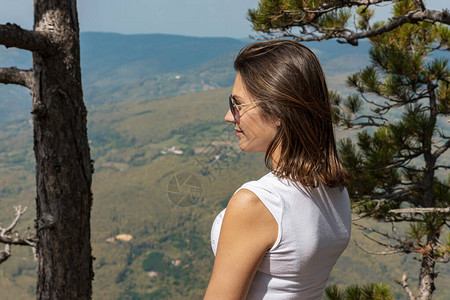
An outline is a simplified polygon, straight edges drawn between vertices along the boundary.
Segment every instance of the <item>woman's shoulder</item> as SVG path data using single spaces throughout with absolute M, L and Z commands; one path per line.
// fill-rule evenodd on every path
M 233 227 L 238 226 L 236 222 L 240 224 L 240 227 L 254 230 L 254 233 L 264 233 L 264 236 L 270 248 L 273 244 L 277 237 L 277 224 L 271 213 L 256 194 L 252 191 L 244 188 L 237 191 L 231 198 L 227 206 L 224 218 L 228 218 L 228 221 L 232 220 Z
M 276 221 L 277 223 L 281 222 L 283 203 L 283 191 L 286 187 L 283 183 L 279 182 L 277 178 L 273 174 L 269 173 L 262 177 L 258 180 L 250 181 L 245 183 L 238 189 L 236 191 L 234 195 L 238 195 L 238 194 L 248 201 L 251 197 L 251 201 L 265 209 L 265 211 L 269 212 Z
M 255 208 L 261 207 L 261 202 L 259 197 L 251 189 L 247 189 L 244 185 L 236 191 L 233 195 L 228 202 L 227 207 L 220 213 L 224 213 L 232 209 L 245 210 L 249 213 L 256 211 Z
M 276 190 L 276 186 L 283 185 L 288 185 L 288 183 L 284 180 L 277 177 L 271 172 L 270 172 L 256 180 L 252 180 L 244 183 L 236 192 L 240 191 L 242 189 L 248 189 L 252 190 L 252 188 L 265 190 L 267 191 Z
M 283 207 L 288 203 L 294 202 L 311 203 L 323 202 L 324 199 L 331 200 L 336 205 L 340 203 L 346 205 L 349 200 L 347 189 L 343 186 L 337 187 L 330 187 L 319 182 L 318 187 L 309 187 L 297 182 L 284 178 L 277 177 L 274 173 L 270 172 L 257 180 L 246 182 L 234 193 L 236 193 L 244 189 L 251 190 L 272 212 L 272 207 L 275 208 Z

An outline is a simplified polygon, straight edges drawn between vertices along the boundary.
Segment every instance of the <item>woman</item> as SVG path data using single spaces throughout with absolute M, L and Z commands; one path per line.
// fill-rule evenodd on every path
M 286 40 L 272 40 L 248 45 L 239 52 L 234 64 L 237 74 L 229 101 L 230 108 L 225 117 L 225 121 L 233 123 L 238 137 L 240 149 L 246 152 L 265 152 L 265 163 L 270 172 L 258 180 L 245 183 L 234 193 L 227 206 L 216 218 L 211 233 L 213 251 L 216 256 L 212 274 L 204 299 L 320 299 L 332 268 L 348 244 L 350 236 L 351 218 L 349 198 L 344 186 L 347 180 L 347 174 L 339 162 L 333 132 L 331 110 L 326 83 L 321 67 L 315 55 L 308 49 L 297 42 Z

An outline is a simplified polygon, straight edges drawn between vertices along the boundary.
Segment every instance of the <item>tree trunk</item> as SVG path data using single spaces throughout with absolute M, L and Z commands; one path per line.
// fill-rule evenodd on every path
M 59 45 L 58 50 L 50 55 L 33 52 L 34 89 L 33 94 L 34 148 L 36 160 L 37 204 L 37 215 L 36 226 L 38 241 L 38 254 L 39 258 L 37 292 L 37 299 L 91 299 L 93 274 L 90 238 L 90 214 L 92 203 L 91 185 L 93 168 L 91 162 L 87 135 L 86 120 L 87 112 L 83 102 L 81 78 L 78 19 L 75 0 L 34 0 L 34 30 L 49 33 L 53 41 Z
M 433 233 L 427 236 L 426 252 L 422 255 L 421 259 L 422 259 L 420 272 L 419 279 L 419 283 L 418 292 L 419 296 L 416 298 L 419 300 L 432 300 L 432 295 L 435 289 L 435 285 L 434 282 L 437 274 L 434 272 L 436 260 L 435 249 L 437 245 L 436 241 L 440 238 Z
M 436 248 L 438 247 L 439 237 L 439 233 L 435 232 L 427 233 L 427 242 L 423 249 L 423 253 L 421 255 L 421 266 L 419 276 L 418 299 L 423 300 L 430 300 L 435 289 L 435 285 L 434 282 L 437 275 L 435 272 L 436 254 Z M 433 194 L 434 171 L 436 160 L 432 153 L 432 145 L 433 131 L 424 138 L 422 146 L 424 150 L 424 157 L 425 165 L 421 190 L 421 192 L 423 207 L 428 208 L 436 206 L 434 192 Z M 436 125 L 437 115 L 436 98 L 434 88 L 433 86 L 428 86 L 428 91 L 430 110 L 430 127 L 434 129 Z M 435 224 L 427 224 L 427 227 L 433 228 Z

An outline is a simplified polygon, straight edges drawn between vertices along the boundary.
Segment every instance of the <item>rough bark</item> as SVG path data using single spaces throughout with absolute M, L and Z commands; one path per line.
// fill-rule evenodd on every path
M 407 273 L 403 274 L 402 280 L 395 280 L 397 283 L 401 285 L 407 294 L 409 299 L 412 300 L 416 300 L 416 298 L 412 292 L 407 282 L 407 278 L 406 274 Z
M 37 299 L 90 299 L 92 291 L 91 283 L 93 276 L 90 240 L 90 214 L 92 202 L 91 186 L 92 176 L 92 169 L 87 136 L 86 121 L 87 112 L 83 102 L 81 79 L 78 20 L 75 0 L 34 0 L 35 20 L 34 30 L 50 32 L 56 43 L 61 45 L 56 53 L 49 56 L 37 52 L 33 52 L 33 68 L 35 76 L 36 88 L 33 97 L 34 147 L 36 159 L 37 207 L 37 228 L 39 265 L 37 291 Z
M 27 50 L 38 52 L 45 54 L 50 54 L 56 50 L 57 46 L 52 43 L 50 38 L 47 32 L 32 31 L 23 29 L 19 26 L 15 24 L 8 23 L 4 25 L 0 25 L 0 44 L 1 44 L 7 47 L 15 47 Z
M 12 68 L 0 68 L 0 83 L 10 83 L 24 85 L 32 90 L 34 137 L 34 149 L 36 161 L 37 206 L 36 239 L 26 241 L 37 245 L 38 260 L 37 299 L 91 299 L 93 274 L 90 238 L 90 215 L 92 203 L 91 187 L 93 167 L 91 162 L 87 136 L 86 117 L 87 113 L 83 100 L 81 80 L 79 34 L 76 0 L 34 0 L 34 27 L 32 31 L 22 29 L 14 24 L 0 25 L 0 44 L 10 47 L 15 47 L 33 51 L 33 69 L 29 71 Z M 7 238 L 4 254 L 8 254 L 10 245 L 17 242 Z
M 424 300 L 432 300 L 432 295 L 435 290 L 435 279 L 437 275 L 434 271 L 435 269 L 436 258 L 436 254 L 434 249 L 436 246 L 436 241 L 439 239 L 433 234 L 427 236 L 427 243 L 421 258 L 422 259 L 419 280 L 418 296 L 417 299 Z
M 12 68 L 0 68 L 0 83 L 21 85 L 26 87 L 30 89 L 33 89 L 34 84 L 33 80 L 32 71 L 30 70 L 21 70 L 14 67 L 10 67 Z
M 33 96 L 34 146 L 36 161 L 36 173 L 37 195 L 36 199 L 37 213 L 36 227 L 38 242 L 37 248 L 39 261 L 38 265 L 37 299 L 91 299 L 93 274 L 90 238 L 90 214 L 92 203 L 91 183 L 92 179 L 92 169 L 87 135 L 86 120 L 87 112 L 83 101 L 81 78 L 78 20 L 75 0 L 34 0 L 34 31 L 50 33 L 54 43 L 59 45 L 58 50 L 49 55 L 33 51 L 33 64 L 35 87 Z

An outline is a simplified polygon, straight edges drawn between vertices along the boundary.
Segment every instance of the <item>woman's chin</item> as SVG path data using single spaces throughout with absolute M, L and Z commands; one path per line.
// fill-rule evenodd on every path
M 260 152 L 264 152 L 262 151 L 258 151 L 258 150 L 248 146 L 249 145 L 247 145 L 240 143 L 239 146 L 241 151 L 249 153 Z
M 239 147 L 241 151 L 246 152 L 250 152 L 246 146 L 241 144 L 242 143 L 239 143 Z

